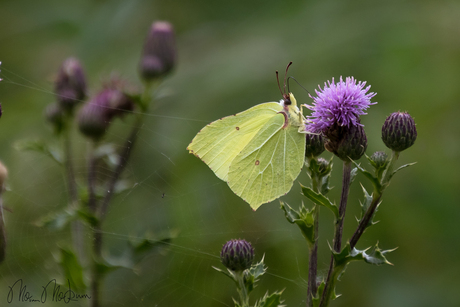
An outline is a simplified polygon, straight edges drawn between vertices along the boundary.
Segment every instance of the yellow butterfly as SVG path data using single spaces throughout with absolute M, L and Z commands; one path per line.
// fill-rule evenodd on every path
M 261 205 L 276 199 L 290 191 L 294 181 L 298 176 L 304 163 L 305 155 L 305 120 L 293 94 L 285 92 L 286 82 L 285 76 L 283 99 L 278 102 L 262 103 L 240 113 L 217 120 L 204 127 L 195 137 L 187 148 L 189 152 L 203 160 L 220 179 L 227 182 L 232 191 L 246 201 L 255 210 Z M 289 67 L 292 63 L 287 66 L 286 72 Z

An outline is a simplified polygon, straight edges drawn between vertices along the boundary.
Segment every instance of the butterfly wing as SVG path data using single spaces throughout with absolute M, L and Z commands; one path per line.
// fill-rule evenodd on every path
M 257 105 L 247 110 L 232 116 L 229 116 L 213 122 L 203 128 L 195 137 L 187 148 L 193 154 L 203 160 L 220 179 L 228 182 L 228 174 L 230 165 L 235 158 L 264 126 L 283 109 L 281 105 L 275 102 L 270 102 Z
M 298 176 L 304 163 L 305 143 L 305 134 L 299 132 L 299 126 L 290 124 L 284 128 L 285 118 L 283 114 L 277 114 L 270 118 L 238 155 L 234 159 L 229 168 L 228 183 L 231 189 L 239 196 L 249 203 L 255 211 L 261 204 L 269 202 L 289 192 L 292 186 L 294 181 Z

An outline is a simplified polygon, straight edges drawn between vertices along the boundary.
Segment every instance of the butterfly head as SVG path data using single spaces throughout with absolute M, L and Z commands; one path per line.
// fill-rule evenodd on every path
M 283 94 L 283 99 L 280 100 L 280 105 L 283 105 L 281 106 L 286 107 L 292 105 L 296 106 L 297 105 L 296 100 L 293 94 L 291 93 L 287 93 Z
M 285 73 L 283 91 L 281 88 L 279 80 L 278 71 L 276 71 L 276 76 L 279 89 L 283 97 L 284 98 L 280 100 L 280 104 L 284 107 L 288 106 L 293 104 L 296 105 L 296 101 L 293 95 L 289 91 L 289 85 L 286 78 L 287 76 L 287 72 L 292 62 L 291 62 L 287 65 Z M 286 83 L 288 86 L 287 92 L 286 89 Z

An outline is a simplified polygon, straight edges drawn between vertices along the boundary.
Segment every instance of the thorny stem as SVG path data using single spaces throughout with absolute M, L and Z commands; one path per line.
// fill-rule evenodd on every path
M 365 214 L 361 220 L 357 228 L 350 241 L 351 248 L 354 248 L 367 227 L 375 212 L 375 211 L 379 204 L 384 190 L 387 185 L 388 187 L 389 180 L 391 175 L 393 171 L 394 165 L 396 161 L 399 157 L 399 152 L 393 151 L 391 156 L 390 163 L 387 169 L 384 174 L 381 184 L 382 188 L 380 190 L 374 189 L 373 197 L 372 202 Z
M 341 248 L 341 243 L 343 231 L 343 226 L 346 208 L 351 180 L 351 161 L 344 161 L 343 166 L 343 171 L 342 190 L 341 199 L 339 207 L 339 218 L 336 222 L 334 241 L 334 252 L 340 252 Z M 331 294 L 334 289 L 335 280 L 336 278 L 334 273 L 333 275 L 334 267 L 334 259 L 332 254 L 329 269 L 323 293 L 320 304 L 320 307 L 324 307 L 328 306 Z
M 244 271 L 240 271 L 238 272 L 234 272 L 235 275 L 238 283 L 238 292 L 240 297 L 241 303 L 241 307 L 249 307 L 249 297 L 246 286 L 245 287 L 244 280 Z
M 319 206 L 315 204 L 314 225 L 314 232 L 315 236 L 313 245 L 309 249 L 309 270 L 308 274 L 307 297 L 307 307 L 313 307 L 313 298 L 317 292 L 317 286 L 316 281 L 317 277 L 318 249 L 318 239 L 319 235 L 318 231 L 319 217 Z M 312 188 L 315 192 L 319 193 L 319 181 L 322 179 L 316 174 L 311 174 Z M 308 162 L 311 163 L 311 160 Z
M 351 161 L 344 161 L 343 166 L 343 177 L 341 197 L 339 208 L 339 219 L 336 223 L 336 226 L 334 242 L 334 250 L 339 253 L 341 249 L 341 243 L 343 231 L 343 227 L 345 214 L 349 191 L 351 176 Z
M 361 236 L 364 232 L 366 228 L 367 228 L 372 217 L 379 203 L 382 196 L 382 194 L 378 193 L 374 193 L 373 197 L 372 202 L 363 218 L 360 222 L 355 232 L 350 240 L 350 247 L 353 249 L 356 245 Z

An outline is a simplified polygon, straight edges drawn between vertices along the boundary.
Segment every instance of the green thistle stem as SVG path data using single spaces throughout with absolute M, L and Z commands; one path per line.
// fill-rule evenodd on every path
M 341 199 L 339 207 L 339 218 L 336 222 L 334 241 L 334 252 L 340 252 L 341 248 L 341 243 L 343 231 L 343 225 L 346 209 L 347 200 L 348 200 L 349 189 L 351 182 L 351 161 L 344 161 L 343 166 L 343 173 L 342 190 Z M 328 273 L 323 293 L 320 304 L 320 307 L 327 307 L 329 303 L 332 294 L 334 290 L 336 279 L 338 276 L 337 270 L 334 263 L 334 259 L 331 254 L 331 259 Z
M 363 217 L 360 222 L 357 228 L 350 241 L 351 248 L 354 248 L 367 227 L 368 227 L 369 223 L 373 216 L 377 207 L 380 202 L 384 189 L 389 185 L 390 177 L 393 171 L 395 163 L 399 157 L 400 152 L 393 151 L 389 164 L 386 171 L 385 171 L 379 188 L 374 188 L 373 197 L 371 204 Z
M 316 278 L 317 280 L 318 246 L 318 238 L 319 234 L 318 230 L 319 218 L 319 206 L 315 204 L 314 225 L 314 243 L 310 246 L 309 251 L 309 270 L 308 275 L 307 298 L 307 307 L 313 307 L 313 297 L 316 296 L 317 291 Z M 315 192 L 319 193 L 319 182 L 321 181 L 321 177 L 316 173 L 312 173 L 311 176 L 312 184 L 312 188 Z M 309 159 L 309 164 L 311 163 L 311 159 Z
M 66 115 L 64 126 L 62 131 L 63 141 L 64 163 L 65 170 L 67 182 L 67 188 L 68 192 L 69 202 L 70 209 L 75 209 L 78 205 L 78 200 L 77 189 L 74 170 L 73 163 L 72 151 L 71 138 L 71 131 L 70 126 L 72 121 L 70 117 Z M 72 222 L 71 227 L 72 240 L 74 248 L 79 258 L 80 259 L 84 259 L 84 239 L 82 233 L 83 227 L 82 223 L 78 220 Z
M 244 271 L 235 271 L 234 274 L 237 284 L 237 289 L 240 297 L 241 307 L 249 307 L 249 295 L 247 291 L 247 289 L 244 282 Z

